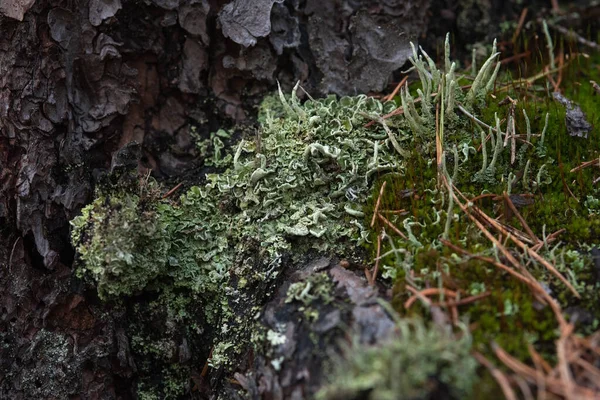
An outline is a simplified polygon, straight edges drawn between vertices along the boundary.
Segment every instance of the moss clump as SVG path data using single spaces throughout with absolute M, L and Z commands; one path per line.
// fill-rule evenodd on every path
M 323 400 L 342 399 L 363 399 L 376 400 L 417 399 L 432 398 L 436 392 L 454 399 L 462 399 L 468 396 L 477 377 L 476 371 L 477 363 L 471 355 L 471 340 L 467 330 L 456 336 L 451 329 L 434 326 L 426 326 L 420 319 L 404 319 L 398 321 L 397 334 L 385 341 L 376 345 L 361 345 L 347 350 L 347 358 L 337 364 L 332 375 L 328 377 L 329 384 L 317 394 L 317 399 Z
M 399 237 L 389 225 L 380 219 L 369 237 L 374 244 L 383 229 L 380 269 L 394 284 L 394 306 L 403 315 L 425 315 L 430 307 L 414 305 L 407 310 L 404 305 L 414 294 L 405 288 L 408 284 L 419 290 L 441 288 L 456 293 L 456 299 L 482 294 L 488 296 L 458 307 L 461 317 L 471 322 L 474 345 L 478 350 L 494 358 L 488 346 L 493 340 L 520 360 L 529 361 L 528 343 L 552 362 L 558 323 L 552 311 L 535 297 L 530 288 L 480 257 L 515 267 L 456 204 L 452 193 L 473 213 L 474 206 L 500 223 L 532 247 L 536 245 L 538 254 L 553 265 L 580 294 L 580 299 L 541 263 L 512 242 L 511 238 L 484 224 L 541 285 L 570 315 L 592 314 L 595 320 L 576 325 L 579 333 L 589 333 L 598 326 L 599 287 L 590 250 L 598 245 L 600 222 L 596 198 L 600 198 L 594 167 L 569 172 L 584 162 L 597 159 L 600 152 L 598 131 L 594 130 L 587 138 L 570 136 L 565 128 L 565 107 L 554 100 L 548 87 L 524 79 L 522 86 L 504 74 L 497 84 L 495 96 L 474 95 L 472 103 L 467 89 L 454 92 L 454 99 L 449 101 L 450 90 L 439 91 L 429 104 L 423 103 L 414 108 L 407 99 L 451 70 L 447 65 L 441 69 L 432 64 L 419 63 L 416 51 L 412 60 L 425 78 L 402 93 L 405 110 L 409 109 L 413 119 L 432 120 L 431 115 L 438 113 L 437 128 L 413 129 L 414 135 L 403 143 L 412 150 L 400 173 L 381 176 L 365 209 L 365 221 L 371 219 L 382 182 L 387 182 L 378 210 L 406 237 Z M 599 123 L 600 96 L 592 96 L 593 88 L 587 81 L 600 75 L 598 55 L 585 59 L 581 56 L 572 60 L 564 72 L 562 85 L 568 98 L 581 106 L 590 122 Z M 504 198 L 506 192 L 537 238 L 531 238 Z M 388 124 L 401 130 L 411 123 L 403 116 L 388 120 Z M 448 298 L 434 294 L 429 299 L 443 304 Z M 457 72 L 456 81 L 466 84 L 471 81 Z M 516 134 L 514 151 L 510 132 L 514 124 Z M 442 184 L 442 177 L 452 184 L 453 190 Z M 438 151 L 428 144 L 437 141 L 441 145 Z M 463 249 L 459 252 L 448 246 L 448 242 Z M 370 245 L 373 256 L 377 247 Z

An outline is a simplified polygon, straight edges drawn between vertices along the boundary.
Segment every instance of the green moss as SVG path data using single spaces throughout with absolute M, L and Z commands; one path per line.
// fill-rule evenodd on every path
M 566 230 L 554 242 L 542 247 L 538 253 L 554 264 L 582 296 L 578 300 L 562 282 L 537 262 L 515 249 L 511 250 L 565 309 L 570 307 L 593 315 L 595 322 L 578 324 L 579 333 L 589 333 L 596 328 L 600 317 L 598 287 L 589 250 L 596 245 L 600 232 L 600 219 L 598 215 L 598 188 L 593 183 L 598 171 L 591 167 L 572 174 L 570 170 L 584 162 L 598 158 L 600 151 L 598 131 L 594 130 L 587 139 L 568 136 L 564 106 L 556 102 L 545 88 L 541 91 L 514 83 L 508 73 L 498 81 L 510 84 L 507 91 L 498 83 L 496 96 L 486 96 L 484 103 L 476 101 L 469 108 L 467 93 L 456 93 L 456 101 L 479 120 L 506 133 L 512 103 L 501 101 L 507 94 L 518 101 L 514 110 L 516 133 L 530 142 L 517 141 L 514 163 L 511 159 L 511 143 L 503 145 L 504 138 L 493 134 L 482 152 L 482 127 L 464 113 L 455 110 L 456 118 L 447 118 L 442 126 L 446 177 L 469 199 L 484 194 L 509 194 L 532 230 L 541 240 L 562 229 Z M 366 223 L 371 219 L 382 182 L 387 182 L 379 209 L 408 239 L 401 238 L 382 221 L 378 221 L 371 233 L 368 248 L 375 257 L 377 236 L 385 229 L 380 267 L 384 278 L 390 278 L 394 285 L 394 306 L 403 315 L 425 315 L 428 309 L 417 304 L 407 311 L 403 304 L 413 294 L 406 289 L 406 283 L 419 289 L 442 287 L 457 291 L 461 299 L 485 290 L 490 296 L 459 308 L 461 317 L 472 324 L 474 346 L 490 357 L 494 357 L 488 346 L 493 340 L 522 360 L 529 360 L 528 343 L 532 344 L 549 360 L 553 360 L 557 323 L 550 309 L 537 301 L 528 287 L 493 266 L 453 252 L 441 243 L 440 238 L 445 237 L 471 253 L 507 262 L 458 207 L 449 203 L 450 194 L 439 182 L 434 150 L 426 144 L 435 142 L 435 133 L 430 130 L 415 135 L 404 144 L 412 149 L 404 168 L 380 177 L 364 210 Z M 564 72 L 563 85 L 566 97 L 581 105 L 590 123 L 597 124 L 600 113 L 600 96 L 593 96 L 589 79 L 598 80 L 600 56 L 576 58 Z M 478 201 L 476 205 L 489 215 L 521 230 L 525 230 L 503 200 L 487 198 Z M 390 124 L 403 129 L 403 117 L 396 117 Z M 416 112 L 422 116 L 433 114 L 422 105 Z M 410 87 L 412 93 L 425 85 L 419 83 Z M 489 129 L 483 129 L 483 137 L 490 135 Z M 406 210 L 402 214 L 389 211 Z M 496 159 L 491 169 L 494 152 Z

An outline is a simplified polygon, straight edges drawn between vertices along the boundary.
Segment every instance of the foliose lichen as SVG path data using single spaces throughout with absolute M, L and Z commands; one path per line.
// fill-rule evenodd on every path
M 471 392 L 474 383 L 477 379 L 477 363 L 471 355 L 471 340 L 467 328 L 457 336 L 451 329 L 425 325 L 423 321 L 418 319 L 402 319 L 397 322 L 397 333 L 382 343 L 347 348 L 345 359 L 339 361 L 328 379 L 329 383 L 317 395 L 318 400 L 343 399 L 367 399 L 371 400 L 420 399 L 431 398 L 435 392 L 453 398 L 466 398 Z
M 259 118 L 263 124 L 254 138 L 241 140 L 230 157 L 220 155 L 212 160 L 228 166 L 223 172 L 206 176 L 206 185 L 192 187 L 178 199 L 163 199 L 151 178 L 132 188 L 109 186 L 99 188 L 96 200 L 84 208 L 81 215 L 72 221 L 72 238 L 78 254 L 77 272 L 90 284 L 96 287 L 101 299 L 116 301 L 143 293 L 159 293 L 160 308 L 174 308 L 172 314 L 181 315 L 178 298 L 194 299 L 182 314 L 201 313 L 201 322 L 209 324 L 206 351 L 213 345 L 214 349 L 209 364 L 214 367 L 232 367 L 235 355 L 242 352 L 256 332 L 255 316 L 277 276 L 311 253 L 339 253 L 348 258 L 360 258 L 365 254 L 360 246 L 368 239 L 363 210 L 377 174 L 397 169 L 400 163 L 394 139 L 384 127 L 365 128 L 371 118 L 393 111 L 397 106 L 392 102 L 384 104 L 366 96 L 310 100 L 301 105 L 294 93 L 291 97 L 280 94 L 265 101 L 278 102 L 278 107 L 263 107 Z M 131 349 L 150 366 L 165 365 L 164 374 L 172 374 L 168 366 L 177 345 L 171 333 L 148 332 L 137 327 Z M 140 381 L 142 393 L 166 393 L 164 385 L 152 386 L 150 381 Z M 174 319 L 178 325 L 191 318 Z M 170 293 L 179 293 L 174 297 L 164 297 Z M 223 135 L 214 135 L 213 141 Z

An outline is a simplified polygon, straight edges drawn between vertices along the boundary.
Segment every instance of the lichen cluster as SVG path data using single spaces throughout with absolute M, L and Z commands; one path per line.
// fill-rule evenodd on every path
M 393 400 L 398 399 L 422 399 L 435 397 L 443 394 L 449 398 L 464 399 L 471 393 L 476 376 L 477 363 L 471 355 L 471 339 L 466 329 L 459 335 L 454 334 L 451 329 L 445 329 L 438 326 L 428 327 L 420 319 L 403 319 L 397 321 L 397 333 L 377 345 L 365 345 L 347 349 L 347 359 L 336 363 L 332 374 L 327 377 L 329 384 L 316 395 L 318 400 L 345 399 Z
M 80 271 L 94 280 L 102 297 L 134 294 L 159 278 L 171 278 L 174 285 L 188 287 L 197 292 L 213 292 L 225 283 L 229 269 L 235 265 L 236 255 L 241 253 L 248 240 L 254 241 L 274 275 L 278 273 L 283 255 L 290 252 L 292 245 L 327 252 L 344 250 L 351 255 L 367 236 L 362 209 L 371 191 L 371 183 L 378 173 L 399 169 L 398 158 L 385 132 L 363 128 L 369 120 L 364 114 L 381 114 L 394 110 L 393 103 L 385 106 L 376 100 L 362 96 L 353 98 L 310 100 L 301 106 L 293 95 L 289 105 L 282 95 L 282 100 L 286 106 L 284 115 L 266 114 L 256 140 L 242 140 L 238 145 L 228 170 L 207 176 L 208 183 L 202 187 L 193 187 L 175 203 L 128 193 L 101 194 L 72 222 L 73 232 L 72 237 L 82 261 Z
M 233 366 L 232 356 L 242 352 L 256 331 L 254 318 L 272 288 L 272 283 L 283 271 L 316 252 L 341 255 L 359 260 L 367 254 L 361 247 L 368 234 L 363 210 L 378 174 L 399 168 L 398 157 L 388 133 L 380 127 L 374 129 L 365 127 L 371 116 L 389 113 L 397 107 L 393 102 L 385 104 L 366 96 L 310 100 L 301 105 L 294 94 L 291 98 L 281 95 L 266 99 L 259 117 L 263 124 L 255 136 L 241 140 L 231 155 L 215 154 L 212 163 L 227 167 L 222 173 L 207 175 L 205 185 L 192 187 L 178 199 L 163 199 L 151 179 L 143 179 L 139 185 L 106 185 L 99 188 L 96 200 L 84 208 L 81 215 L 72 221 L 72 238 L 78 254 L 77 274 L 95 288 L 102 299 L 119 302 L 128 297 L 149 293 L 160 296 L 149 310 L 130 310 L 139 319 L 170 313 L 184 303 L 183 317 L 171 319 L 177 326 L 196 320 L 200 328 L 207 330 L 204 358 L 214 343 L 210 366 Z M 173 357 L 158 354 L 162 349 L 178 347 L 171 331 L 148 330 L 136 325 L 132 349 L 147 367 L 164 365 L 164 374 L 174 376 L 167 361 Z M 166 386 L 153 387 L 145 380 L 139 383 L 143 394 L 156 390 L 166 394 Z M 220 151 L 220 145 L 211 144 L 206 150 Z M 212 136 L 212 141 L 217 143 L 222 134 Z

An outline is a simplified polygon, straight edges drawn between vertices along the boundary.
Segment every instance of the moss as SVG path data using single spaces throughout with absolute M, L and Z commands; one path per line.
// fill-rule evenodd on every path
M 565 124 L 565 108 L 554 100 L 547 88 L 516 84 L 509 73 L 500 78 L 495 95 L 486 97 L 484 103 L 474 102 L 471 108 L 466 106 L 467 95 L 456 92 L 456 101 L 478 119 L 493 127 L 500 126 L 501 132 L 506 132 L 512 106 L 510 101 L 500 102 L 508 95 L 519 102 L 514 107 L 515 132 L 530 142 L 517 142 L 514 163 L 511 159 L 510 140 L 504 148 L 503 139 L 485 129 L 482 137 L 490 136 L 483 153 L 481 127 L 463 112 L 456 112 L 456 118 L 446 120 L 443 126 L 443 146 L 447 177 L 466 197 L 473 198 L 482 194 L 509 194 L 536 235 L 543 239 L 552 233 L 565 229 L 555 242 L 542 247 L 539 253 L 553 264 L 579 291 L 582 299 L 577 299 L 558 279 L 536 261 L 513 251 L 564 309 L 575 309 L 575 314 L 588 313 L 593 315 L 594 322 L 577 323 L 579 333 L 589 333 L 599 325 L 598 286 L 590 251 L 596 245 L 600 232 L 600 219 L 597 212 L 598 189 L 593 183 L 596 173 L 592 167 L 575 173 L 569 171 L 583 162 L 595 159 L 600 154 L 598 131 L 593 131 L 587 139 L 569 136 Z M 371 219 L 382 182 L 387 182 L 379 209 L 408 239 L 399 238 L 386 223 L 378 221 L 371 233 L 368 248 L 375 257 L 377 236 L 385 229 L 381 263 L 384 278 L 390 278 L 394 286 L 394 306 L 403 315 L 426 315 L 428 309 L 417 305 L 406 311 L 403 304 L 413 294 L 406 289 L 406 283 L 419 289 L 442 287 L 456 291 L 463 298 L 483 290 L 490 295 L 472 304 L 459 307 L 461 317 L 472 323 L 474 347 L 493 358 L 489 345 L 493 340 L 522 360 L 529 360 L 528 342 L 549 360 L 553 360 L 557 323 L 550 309 L 537 301 L 526 286 L 490 265 L 456 253 L 445 247 L 439 239 L 445 236 L 471 253 L 496 259 L 502 256 L 458 208 L 449 204 L 449 193 L 439 184 L 435 152 L 426 144 L 435 142 L 435 133 L 430 131 L 415 136 L 404 144 L 412 150 L 404 168 L 380 177 L 364 210 L 366 223 Z M 590 122 L 598 124 L 600 96 L 593 96 L 589 78 L 598 79 L 600 56 L 576 58 L 564 72 L 565 96 L 582 106 Z M 477 206 L 503 223 L 525 230 L 502 199 L 488 197 L 478 201 Z M 402 116 L 389 124 L 403 127 Z M 419 83 L 410 87 L 413 94 L 424 85 Z M 494 168 L 490 168 L 494 151 L 496 155 Z M 427 112 L 416 110 L 423 117 Z

